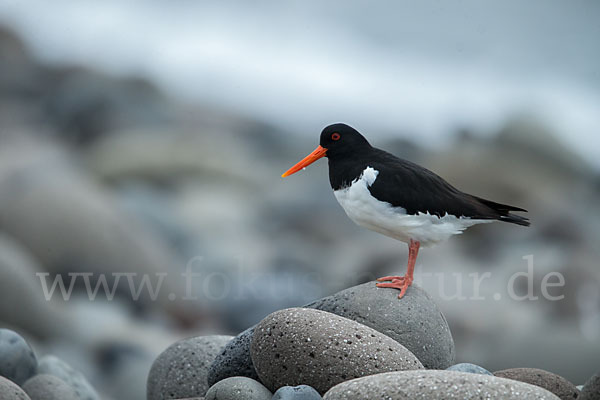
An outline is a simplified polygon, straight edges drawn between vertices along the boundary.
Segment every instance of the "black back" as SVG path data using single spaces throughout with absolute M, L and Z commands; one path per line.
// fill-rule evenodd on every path
M 510 214 L 510 211 L 527 211 L 520 208 L 498 203 L 471 195 L 458 190 L 436 174 L 416 164 L 399 158 L 385 151 L 372 147 L 359 132 L 345 124 L 334 124 L 325 128 L 321 134 L 320 144 L 327 149 L 327 156 L 329 160 L 329 175 L 331 187 L 338 190 L 348 186 L 361 175 L 365 168 L 371 167 L 380 172 L 369 190 L 372 196 L 393 206 L 404 208 L 408 214 L 427 213 L 441 217 L 447 214 L 480 219 L 496 219 L 507 222 L 528 226 L 529 222 L 527 218 Z

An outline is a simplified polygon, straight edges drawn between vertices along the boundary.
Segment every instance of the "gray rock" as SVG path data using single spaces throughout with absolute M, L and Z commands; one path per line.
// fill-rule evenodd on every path
M 65 273 L 92 273 L 91 283 L 94 288 L 100 274 L 104 274 L 111 288 L 119 273 L 138 273 L 137 277 L 147 274 L 154 278 L 159 273 L 170 273 L 172 267 L 181 264 L 179 258 L 162 238 L 150 230 L 142 221 L 118 207 L 112 194 L 92 179 L 81 168 L 73 168 L 73 158 L 64 150 L 48 142 L 18 137 L 0 146 L 0 224 L 6 233 L 27 246 L 28 250 L 50 275 L 60 274 L 67 288 L 72 278 Z M 179 274 L 171 274 L 166 276 L 158 296 L 153 300 L 150 291 L 141 290 L 139 298 L 131 292 L 128 279 L 118 278 L 116 295 L 135 303 L 136 307 L 154 307 L 158 305 L 175 314 L 184 310 L 185 302 L 181 300 L 184 290 Z M 75 281 L 79 287 L 84 287 L 84 279 L 80 277 Z M 53 294 L 53 300 L 62 300 L 59 290 Z M 168 296 L 172 293 L 177 296 L 175 301 L 170 301 Z M 56 226 L 61 226 L 61 235 L 56 235 Z M 40 279 L 34 276 L 40 292 Z M 48 276 L 46 282 L 49 288 L 52 282 Z M 101 289 L 99 297 L 104 295 Z
M 424 368 L 418 359 L 401 344 L 373 329 L 348 319 L 324 311 L 301 308 L 292 308 L 271 313 L 256 326 L 251 345 L 251 356 L 258 375 L 267 388 L 274 390 L 282 386 L 306 384 L 323 393 L 333 386 L 346 380 L 376 373 Z
M 448 371 L 452 371 L 463 372 L 478 374 L 489 375 L 493 375 L 491 372 L 477 365 L 469 363 L 459 363 L 447 368 Z
M 580 400 L 600 400 L 600 372 L 593 376 L 586 382 L 581 391 L 581 395 Z
M 561 399 L 564 400 L 578 398 L 580 392 L 574 385 L 566 379 L 558 375 L 548 371 L 534 368 L 513 368 L 494 372 L 495 376 L 523 382 L 541 387 L 553 393 Z
M 240 376 L 258 380 L 258 376 L 252 362 L 250 354 L 250 345 L 254 330 L 254 326 L 244 331 L 230 341 L 217 356 L 210 367 L 208 374 L 208 384 L 211 386 L 219 381 L 229 377 Z
M 27 394 L 17 385 L 13 382 L 1 376 L 0 377 L 0 400 L 31 400 Z
M 25 247 L 6 234 L 0 234 L 0 295 L 0 320 L 9 326 L 16 327 L 41 338 L 56 337 L 68 337 L 73 330 L 67 313 L 53 303 L 46 300 L 40 287 L 40 281 L 36 275 L 36 273 L 44 270 L 31 255 Z M 14 307 L 17 303 L 20 307 Z
M 377 288 L 374 282 L 369 282 L 364 284 L 352 287 L 307 305 L 308 307 L 330 312 L 355 321 L 372 328 L 392 338 L 410 350 L 421 362 L 427 369 L 446 369 L 454 363 L 455 351 L 454 342 L 447 321 L 431 297 L 422 289 L 414 285 L 409 288 L 406 294 L 400 301 L 397 297 L 398 291 L 393 289 Z
M 148 376 L 147 387 L 147 394 L 148 400 L 157 400 L 204 396 L 209 387 L 207 379 L 208 370 L 217 355 L 233 337 L 216 335 L 195 337 L 182 340 L 172 345 L 162 353 L 154 362 Z
M 26 341 L 17 333 L 11 330 L 5 329 L 0 329 L 0 375 L 14 382 L 20 386 L 28 379 L 36 374 L 37 370 L 37 359 L 32 349 Z
M 38 369 L 38 374 L 43 374 L 52 375 L 59 378 L 74 389 L 76 394 L 80 400 L 99 400 L 100 398 L 96 391 L 81 372 L 75 370 L 65 362 L 57 357 L 52 355 L 48 355 L 40 358 Z
M 18 93 L 29 91 L 35 92 L 39 84 L 34 76 L 37 71 L 23 42 L 17 35 L 3 26 L 0 30 L 0 57 L 3 61 L 3 69 L 0 75 L 0 98 L 11 97 Z
M 74 389 L 58 377 L 52 375 L 40 374 L 42 375 L 37 375 L 28 380 L 22 387 L 32 400 L 80 400 Z
M 445 318 L 426 292 L 414 284 L 399 302 L 396 290 L 376 288 L 374 281 L 350 288 L 325 298 L 316 301 L 305 306 L 333 313 L 370 327 L 396 340 L 416 355 L 426 368 L 444 369 L 453 364 L 455 351 L 453 338 Z M 233 376 L 245 376 L 254 379 L 259 379 L 250 358 L 250 341 L 255 327 L 251 327 L 240 334 L 229 343 L 223 353 L 218 356 L 209 371 L 209 384 L 213 384 L 222 379 Z
M 87 144 L 99 139 L 106 133 L 123 126 L 139 126 L 160 124 L 165 119 L 169 108 L 157 89 L 149 82 L 142 79 L 116 79 L 93 70 L 81 69 L 61 74 L 59 79 L 55 78 L 51 96 L 45 98 L 44 106 L 45 116 L 60 133 L 61 137 L 76 144 Z
M 205 400 L 271 400 L 273 394 L 259 382 L 245 377 L 232 377 L 220 381 L 209 389 L 205 396 Z
M 328 391 L 324 396 L 323 400 L 373 400 L 377 399 L 396 400 L 413 399 L 439 400 L 452 398 L 469 400 L 482 399 L 527 400 L 558 400 L 556 396 L 542 388 L 524 383 L 492 376 L 452 371 L 427 370 L 425 371 L 407 371 L 386 373 L 369 376 L 341 383 Z
M 322 398 L 320 394 L 313 388 L 309 386 L 305 385 L 301 385 L 293 387 L 289 386 L 285 386 L 278 389 L 273 396 L 272 400 L 321 400 Z

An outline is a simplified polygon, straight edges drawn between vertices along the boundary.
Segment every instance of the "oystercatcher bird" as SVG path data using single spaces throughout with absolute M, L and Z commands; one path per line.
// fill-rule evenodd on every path
M 387 276 L 378 279 L 377 287 L 400 289 L 398 298 L 402 298 L 413 281 L 414 269 L 420 246 L 430 246 L 441 242 L 473 225 L 492 222 L 496 220 L 529 227 L 529 219 L 510 212 L 527 212 L 524 209 L 495 202 L 462 192 L 431 171 L 372 146 L 358 131 L 343 123 L 326 126 L 321 133 L 319 146 L 310 154 L 284 173 L 283 178 L 295 173 L 323 157 L 327 157 L 329 162 L 329 180 L 337 200 L 351 220 L 363 227 L 404 242 L 409 245 L 407 273 L 403 276 Z

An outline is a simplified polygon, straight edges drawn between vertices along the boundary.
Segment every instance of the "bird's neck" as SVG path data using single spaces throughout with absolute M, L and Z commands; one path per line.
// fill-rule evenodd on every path
M 368 151 L 366 151 L 349 157 L 330 157 L 328 161 L 329 165 L 329 177 L 331 186 L 333 190 L 339 190 L 351 185 L 353 181 L 359 178 L 363 171 L 372 163 L 373 159 Z

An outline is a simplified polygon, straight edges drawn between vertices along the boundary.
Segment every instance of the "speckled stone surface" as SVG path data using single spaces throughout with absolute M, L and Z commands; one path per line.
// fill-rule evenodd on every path
M 374 329 L 392 338 L 410 350 L 422 363 L 427 369 L 444 369 L 454 364 L 455 352 L 454 342 L 447 321 L 431 297 L 420 287 L 413 285 L 407 290 L 406 294 L 402 299 L 398 299 L 398 290 L 375 287 L 376 281 L 352 287 L 305 306 L 333 313 L 358 322 Z
M 426 368 L 444 369 L 453 364 L 455 353 L 453 338 L 445 318 L 428 294 L 423 290 L 415 285 L 410 288 L 404 298 L 399 301 L 397 297 L 397 290 L 376 288 L 374 281 L 353 287 L 316 301 L 305 306 L 307 308 L 312 308 L 333 313 L 370 327 L 401 343 L 415 354 Z M 250 341 L 255 328 L 251 327 L 234 338 L 216 358 L 208 373 L 208 380 L 211 385 L 222 379 L 234 376 L 245 376 L 254 379 L 259 379 L 251 360 L 250 351 Z
M 209 369 L 207 379 L 210 386 L 223 379 L 235 376 L 241 376 L 253 379 L 258 380 L 258 376 L 252 362 L 250 354 L 250 344 L 254 330 L 254 326 L 244 331 L 230 341 L 216 357 Z
M 409 371 L 386 373 L 356 379 L 342 383 L 334 387 L 324 395 L 323 400 L 384 400 L 447 400 L 451 399 L 464 400 L 496 399 L 509 400 L 558 400 L 555 395 L 539 387 L 516 381 L 492 376 L 452 371 L 428 370 L 424 371 Z
M 0 375 L 14 382 L 18 385 L 22 385 L 25 381 L 36 374 L 38 362 L 36 357 L 33 351 L 27 342 L 17 333 L 8 329 L 0 329 Z
M 274 390 L 280 387 L 306 384 L 323 393 L 333 386 L 346 380 L 381 372 L 420 369 L 424 368 L 417 358 L 401 344 L 371 328 L 348 319 L 324 311 L 302 308 L 292 308 L 271 313 L 256 326 L 251 345 L 251 356 L 258 375 L 267 388 Z
M 78 400 L 79 398 L 74 389 L 59 378 L 52 375 L 43 374 L 37 375 L 28 380 L 22 387 L 32 400 Z
M 300 385 L 298 386 L 285 386 L 278 389 L 273 396 L 272 400 L 321 400 L 322 398 L 320 394 L 313 388 L 309 386 L 305 385 Z
M 491 372 L 480 366 L 474 364 L 468 363 L 458 363 L 446 369 L 449 371 L 464 372 L 478 374 L 489 375 L 493 375 Z
M 176 342 L 159 355 L 152 365 L 147 382 L 147 400 L 155 400 L 174 399 L 204 396 L 209 387 L 207 379 L 208 370 L 217 355 L 232 338 L 231 336 L 215 335 L 189 338 Z
M 205 400 L 271 400 L 273 395 L 267 388 L 257 381 L 246 377 L 232 377 L 220 381 L 211 387 L 206 394 Z
M 577 399 L 581 393 L 571 382 L 560 376 L 551 372 L 534 368 L 513 368 L 494 372 L 494 376 L 520 381 L 541 387 L 553 393 L 562 400 Z
M 96 391 L 81 372 L 75 370 L 69 365 L 57 357 L 50 355 L 40 358 L 38 369 L 38 374 L 46 374 L 56 376 L 73 388 L 75 392 L 80 400 L 99 400 L 100 398 Z
M 581 395 L 579 399 L 582 400 L 600 400 L 600 372 L 598 372 L 587 381 L 583 387 L 581 391 Z
M 17 385 L 13 382 L 1 376 L 0 377 L 0 400 L 31 400 L 27 394 Z

